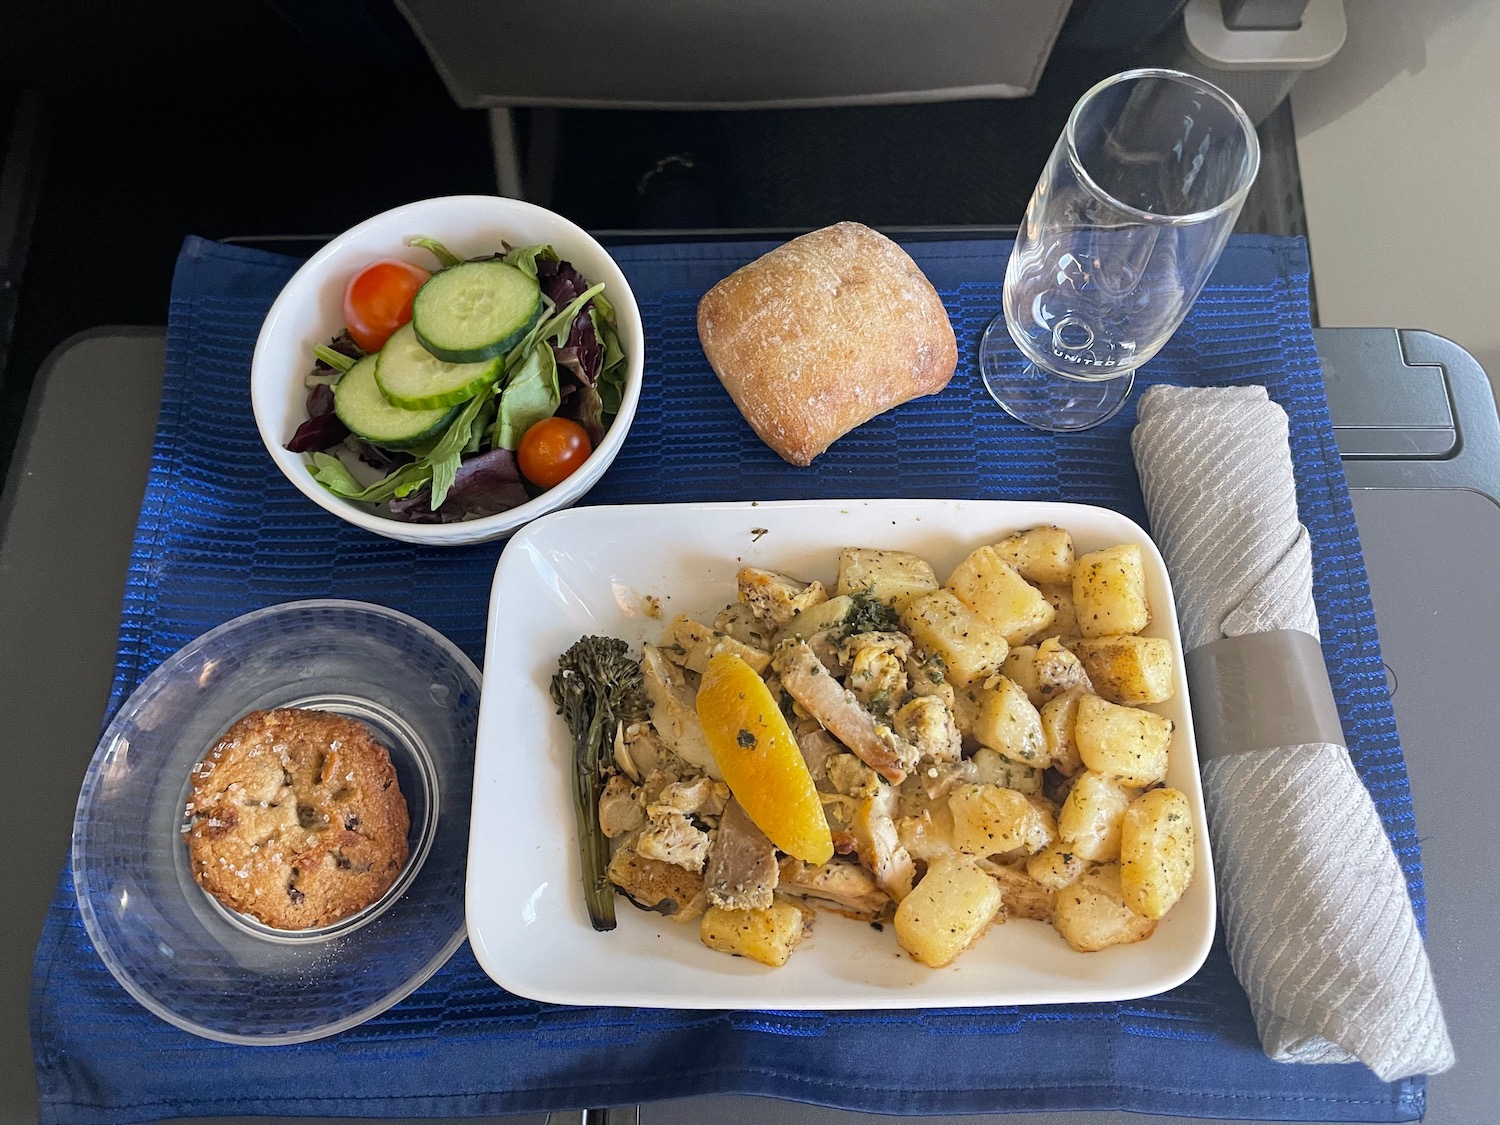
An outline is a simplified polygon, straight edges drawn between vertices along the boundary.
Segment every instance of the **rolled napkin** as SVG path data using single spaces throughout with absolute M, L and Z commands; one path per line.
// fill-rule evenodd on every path
M 1141 396 L 1132 444 L 1152 531 L 1172 578 L 1190 668 L 1207 666 L 1214 674 L 1194 678 L 1194 710 L 1221 909 L 1232 965 L 1249 998 L 1262 1045 L 1270 1058 L 1287 1062 L 1363 1062 L 1384 1080 L 1445 1071 L 1455 1060 L 1403 875 L 1369 793 L 1355 772 L 1333 712 L 1327 674 L 1314 641 L 1318 633 L 1309 535 L 1299 519 L 1285 413 L 1261 387 L 1203 388 L 1156 386 Z M 1292 667 L 1300 659 L 1313 676 L 1279 676 L 1299 697 L 1286 700 L 1272 687 L 1262 708 L 1244 693 L 1204 681 L 1202 707 L 1213 713 L 1200 720 L 1199 680 L 1234 679 L 1260 685 L 1268 669 Z

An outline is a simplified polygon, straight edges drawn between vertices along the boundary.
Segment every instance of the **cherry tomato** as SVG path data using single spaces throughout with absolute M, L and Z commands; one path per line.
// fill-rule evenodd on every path
M 367 353 L 378 351 L 396 330 L 411 320 L 413 299 L 417 291 L 431 275 L 422 268 L 400 260 L 386 259 L 372 263 L 353 276 L 345 289 L 343 301 L 344 321 L 351 337 Z
M 518 460 L 521 473 L 532 483 L 543 488 L 550 488 L 562 482 L 584 463 L 591 452 L 591 443 L 585 430 L 577 423 L 563 417 L 550 417 L 534 424 L 523 434 L 518 450 Z

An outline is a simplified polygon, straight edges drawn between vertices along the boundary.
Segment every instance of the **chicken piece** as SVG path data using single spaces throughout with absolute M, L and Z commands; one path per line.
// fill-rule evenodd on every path
M 1073 689 L 1092 692 L 1094 687 L 1081 661 L 1054 636 L 1041 642 L 1034 657 L 1039 694 L 1043 702 L 1056 698 Z
M 628 724 L 621 723 L 617 727 L 614 745 L 614 760 L 617 766 L 635 782 L 639 782 L 660 764 L 665 751 L 650 723 L 641 722 Z
M 667 785 L 656 797 L 654 803 L 675 809 L 689 816 L 716 817 L 721 815 L 729 798 L 729 790 L 726 784 L 703 775 L 689 780 L 680 780 Z
M 932 765 L 914 775 L 918 793 L 929 802 L 945 802 L 948 795 L 958 787 L 974 783 L 979 780 L 979 772 L 971 759 L 963 759 L 956 761 Z
M 641 664 L 646 694 L 651 704 L 651 722 L 661 740 L 670 750 L 687 763 L 716 780 L 722 780 L 722 776 L 697 716 L 693 694 L 679 670 L 670 664 L 654 646 L 645 644 Z
M 645 822 L 645 812 L 636 798 L 636 788 L 625 775 L 618 774 L 611 777 L 604 787 L 599 803 L 599 817 L 600 829 L 607 838 L 614 839 L 625 835 L 641 827 Z
M 712 622 L 714 628 L 753 648 L 769 652 L 773 646 L 774 629 L 759 621 L 750 606 L 737 602 L 726 607 L 717 614 Z
M 825 762 L 825 776 L 835 792 L 855 798 L 869 799 L 879 796 L 884 783 L 876 772 L 853 754 L 840 751 L 830 756 Z
M 986 858 L 981 858 L 976 861 L 981 868 L 997 880 L 1001 889 L 1004 913 L 1007 919 L 1030 919 L 1047 922 L 1052 920 L 1056 898 L 1055 891 L 1028 875 L 1023 864 L 998 863 Z
M 953 820 L 951 810 L 944 803 L 931 805 L 917 814 L 901 817 L 896 822 L 899 840 L 913 858 L 928 864 L 941 860 L 951 858 L 957 854 L 952 840 Z
M 957 762 L 962 756 L 962 738 L 953 710 L 937 695 L 917 695 L 901 706 L 892 717 L 894 728 L 899 736 L 917 748 L 923 757 L 936 762 Z
M 898 785 L 920 759 L 920 751 L 900 737 L 887 725 L 878 721 L 860 702 L 833 677 L 805 641 L 782 647 L 775 657 L 777 671 L 787 692 L 829 731 L 859 757 L 889 781 Z
M 911 639 L 902 633 L 873 632 L 856 634 L 844 640 L 838 651 L 839 662 L 848 669 L 845 685 L 864 706 L 873 707 L 903 696 L 907 689 L 906 663 L 911 653 Z
M 688 816 L 679 810 L 665 805 L 651 805 L 645 810 L 650 821 L 635 840 L 635 850 L 641 857 L 675 865 L 689 871 L 702 872 L 708 855 L 709 841 L 707 834 L 693 825 Z
M 731 800 L 726 807 L 711 846 L 705 872 L 705 884 L 708 900 L 713 905 L 732 910 L 770 909 L 778 881 L 778 869 L 775 847 L 736 801 Z
M 635 848 L 635 839 L 630 839 L 614 852 L 608 870 L 608 877 L 632 902 L 644 909 L 656 911 L 676 922 L 689 921 L 701 915 L 706 905 L 702 874 L 673 864 L 642 857 Z
M 891 905 L 890 897 L 879 887 L 870 873 L 857 864 L 835 860 L 817 867 L 791 857 L 786 857 L 781 861 L 779 887 L 781 893 L 827 906 L 836 912 L 861 921 L 874 921 L 887 912 Z
M 877 883 L 897 903 L 911 892 L 916 875 L 913 858 L 901 841 L 894 820 L 897 809 L 897 792 L 890 786 L 880 782 L 878 795 L 861 798 L 848 797 L 842 810 L 847 831 L 854 841 L 856 853 L 861 863 L 871 872 Z
M 823 790 L 831 784 L 827 776 L 827 764 L 836 755 L 843 753 L 843 749 L 835 739 L 820 727 L 810 730 L 797 730 L 795 736 L 800 750 L 816 787 Z
M 828 600 L 827 590 L 818 582 L 804 583 L 785 575 L 755 567 L 743 567 L 737 574 L 737 588 L 739 601 L 750 608 L 758 621 L 774 630 L 781 628 L 802 612 Z
M 729 652 L 741 658 L 758 673 L 763 673 L 770 663 L 770 654 L 768 650 L 746 644 L 724 631 L 716 629 L 683 615 L 677 615 L 665 628 L 658 647 L 666 658 L 685 670 L 701 674 L 705 671 L 711 658 L 719 652 Z

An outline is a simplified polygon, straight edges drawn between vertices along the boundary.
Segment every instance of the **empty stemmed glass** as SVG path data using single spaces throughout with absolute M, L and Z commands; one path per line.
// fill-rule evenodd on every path
M 1208 277 L 1230 233 L 1259 166 L 1259 147 L 1253 124 L 1229 95 L 1193 75 L 1166 69 L 1138 69 L 1113 76 L 1090 89 L 1075 106 L 1034 191 L 1005 274 L 1002 315 L 989 324 L 980 346 L 980 369 L 988 392 L 1008 413 L 1030 426 L 1054 432 L 1086 429 L 1112 417 L 1127 400 L 1135 370 L 1152 358 L 1180 325 Z

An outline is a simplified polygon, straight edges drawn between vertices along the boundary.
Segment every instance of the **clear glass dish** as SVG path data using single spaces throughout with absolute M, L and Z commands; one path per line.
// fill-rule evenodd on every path
M 180 1028 L 210 1039 L 245 1044 L 284 1044 L 311 1040 L 355 1026 L 407 997 L 448 959 L 465 937 L 464 886 L 472 771 L 480 692 L 479 670 L 454 644 L 418 620 L 381 606 L 345 600 L 312 600 L 275 605 L 237 618 L 192 641 L 150 674 L 116 714 L 101 739 L 84 781 L 72 833 L 72 865 L 78 908 L 94 947 L 118 982 L 147 1009 Z M 409 860 L 393 887 L 372 906 L 329 927 L 303 931 L 276 930 L 224 908 L 192 880 L 183 836 L 190 770 L 223 731 L 248 711 L 285 706 L 311 707 L 349 715 L 369 724 L 389 750 L 410 812 Z

